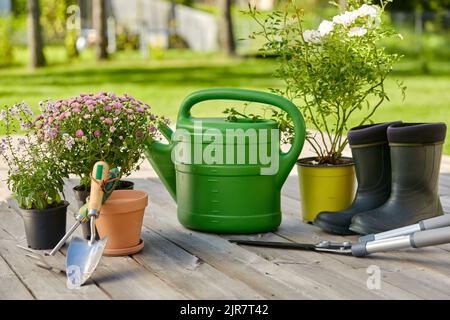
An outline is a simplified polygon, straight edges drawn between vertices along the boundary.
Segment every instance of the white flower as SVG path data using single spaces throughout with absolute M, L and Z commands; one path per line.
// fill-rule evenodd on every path
M 405 38 L 401 35 L 403 34 L 398 34 L 399 39 L 403 40 Z
M 371 5 L 363 4 L 360 8 L 356 10 L 359 16 L 363 17 L 364 16 L 369 16 L 373 18 L 377 17 L 379 14 L 379 13 L 376 7 Z
M 349 30 L 348 35 L 351 37 L 357 36 L 360 37 L 364 36 L 367 32 L 367 29 L 359 27 L 354 27 Z
M 333 29 L 333 24 L 332 22 L 327 20 L 323 20 L 319 26 L 318 30 L 319 32 L 322 37 L 325 36 L 330 33 Z
M 352 24 L 359 16 L 359 13 L 356 11 L 347 11 L 342 14 L 334 17 L 333 18 L 333 23 L 338 24 L 340 24 L 347 27 L 348 26 Z
M 11 115 L 15 116 L 18 115 L 19 111 L 19 109 L 17 105 L 15 103 L 9 110 L 11 114 Z
M 27 103 L 22 103 L 22 110 L 27 114 L 31 116 L 33 116 L 34 115 L 32 111 L 29 106 L 30 105 L 25 104 Z
M 319 31 L 315 30 L 305 30 L 303 33 L 303 37 L 305 41 L 305 42 L 312 43 L 317 43 L 321 41 L 321 35 Z

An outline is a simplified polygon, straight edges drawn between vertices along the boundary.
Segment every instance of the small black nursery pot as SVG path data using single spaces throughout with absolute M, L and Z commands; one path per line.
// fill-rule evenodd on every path
M 52 249 L 59 242 L 66 232 L 66 224 L 67 208 L 69 204 L 67 201 L 62 201 L 59 205 L 55 207 L 44 209 L 22 209 L 21 212 L 24 223 L 26 236 L 28 247 L 38 250 L 45 250 Z

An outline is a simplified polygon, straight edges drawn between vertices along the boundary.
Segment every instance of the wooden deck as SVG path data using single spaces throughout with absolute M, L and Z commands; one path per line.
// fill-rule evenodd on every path
M 191 231 L 180 225 L 176 217 L 176 205 L 151 168 L 147 164 L 131 178 L 138 189 L 147 190 L 150 202 L 146 212 L 142 234 L 145 246 L 142 252 L 128 257 L 111 258 L 103 257 L 91 280 L 79 290 L 66 289 L 66 277 L 64 273 L 39 267 L 16 245 L 25 243 L 23 223 L 18 213 L 12 204 L 4 187 L 0 187 L 0 299 L 450 299 L 450 244 L 431 248 L 379 254 L 366 258 L 359 258 L 319 253 L 238 246 L 227 241 L 231 237 Z M 283 223 L 276 232 L 251 236 L 247 238 L 279 241 L 316 242 L 322 239 L 343 240 L 344 238 L 325 234 L 315 227 L 301 222 L 297 177 L 294 169 L 283 189 L 282 197 Z M 441 168 L 440 187 L 441 198 L 446 212 L 450 214 L 450 157 L 444 157 Z M 372 265 L 378 266 L 381 271 L 381 289 L 369 289 L 366 284 L 369 276 L 366 269 Z M 64 267 L 65 248 L 54 259 L 52 265 Z M 73 202 L 72 187 L 78 182 L 72 178 L 67 184 L 66 197 Z M 71 205 L 67 224 L 73 224 L 75 205 Z M 0 168 L 0 175 L 4 176 L 5 171 Z M 346 237 L 352 241 L 356 237 Z

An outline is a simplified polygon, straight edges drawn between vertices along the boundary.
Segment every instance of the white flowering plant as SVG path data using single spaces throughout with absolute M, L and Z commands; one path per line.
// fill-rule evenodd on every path
M 112 167 L 119 168 L 121 177 L 129 175 L 132 171 L 138 169 L 142 158 L 145 140 L 155 138 L 157 134 L 156 126 L 158 121 L 168 121 L 164 118 L 155 116 L 149 105 L 137 100 L 128 94 L 118 95 L 113 93 L 101 92 L 93 94 L 85 94 L 61 100 L 42 102 L 40 106 L 42 112 L 36 119 L 33 126 L 42 141 L 48 144 L 54 157 L 59 159 L 69 173 L 80 177 L 80 190 L 86 190 L 90 187 L 91 173 L 94 164 L 100 160 L 105 161 Z
M 389 100 L 384 84 L 386 79 L 401 56 L 387 52 L 380 42 L 387 38 L 402 37 L 393 30 L 385 26 L 383 18 L 386 5 L 393 0 L 381 0 L 378 5 L 373 5 L 371 1 L 349 0 L 345 11 L 328 20 L 322 21 L 317 29 L 304 29 L 304 12 L 295 6 L 294 0 L 286 12 L 277 11 L 264 16 L 251 6 L 248 14 L 258 23 L 260 30 L 251 35 L 250 38 L 262 37 L 265 41 L 261 49 L 262 53 L 278 56 L 278 66 L 274 75 L 285 83 L 284 89 L 271 89 L 277 93 L 285 96 L 299 105 L 305 119 L 313 130 L 308 132 L 307 139 L 316 154 L 316 164 L 338 164 L 342 162 L 341 155 L 347 143 L 346 135 L 348 123 L 358 115 L 357 124 L 366 124 L 384 101 Z M 284 115 L 278 113 L 277 118 L 288 124 L 285 131 L 289 136 L 293 131 Z M 405 88 L 401 82 L 397 83 L 404 96 Z
M 61 202 L 63 195 L 64 179 L 67 175 L 63 167 L 56 158 L 52 157 L 47 144 L 43 143 L 31 129 L 34 120 L 32 112 L 28 105 L 21 103 L 0 111 L 0 127 L 4 128 L 6 135 L 0 139 L 0 157 L 6 164 L 8 168 L 8 175 L 6 180 L 8 187 L 21 208 L 26 209 L 44 209 L 56 206 Z M 19 128 L 19 124 L 22 131 L 25 135 L 16 135 Z

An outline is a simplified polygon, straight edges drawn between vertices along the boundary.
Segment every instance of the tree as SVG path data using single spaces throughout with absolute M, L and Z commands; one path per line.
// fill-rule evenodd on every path
M 445 9 L 450 9 L 450 0 L 410 0 L 408 1 L 394 1 L 387 7 L 391 10 L 396 11 L 413 11 L 417 10 L 434 11 Z
M 231 12 L 231 4 L 232 0 L 218 0 L 219 2 L 220 21 L 219 24 L 219 39 L 220 45 L 224 53 L 229 56 L 234 56 L 236 52 L 236 49 L 234 36 L 232 19 Z
M 40 22 L 40 9 L 39 0 L 28 0 L 27 4 L 28 16 L 28 43 L 30 51 L 30 67 L 35 68 L 45 66 L 46 62 L 43 50 L 43 46 L 42 30 Z
M 107 45 L 107 32 L 106 9 L 106 0 L 93 0 L 93 20 L 94 28 L 96 31 L 96 54 L 97 60 L 105 60 L 108 58 Z

